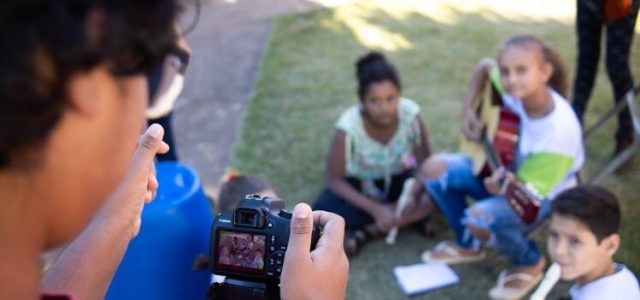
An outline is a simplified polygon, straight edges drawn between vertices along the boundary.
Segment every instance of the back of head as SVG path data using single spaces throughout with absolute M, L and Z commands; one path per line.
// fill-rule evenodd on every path
M 108 65 L 113 76 L 123 76 L 143 74 L 159 63 L 175 44 L 174 20 L 178 10 L 175 0 L 130 1 L 126 0 L 23 0 L 0 2 L 0 169 L 13 165 L 17 161 L 31 163 L 25 156 L 39 149 L 60 119 L 67 104 L 67 83 L 74 74 L 88 71 L 101 64 Z
M 385 56 L 378 52 L 372 51 L 359 58 L 356 63 L 356 76 L 358 80 L 358 95 L 362 100 L 371 84 L 383 81 L 390 81 L 401 91 L 401 84 L 399 76 L 394 66 L 386 60 Z
M 254 194 L 269 191 L 275 193 L 273 186 L 269 180 L 263 176 L 257 175 L 239 175 L 231 174 L 221 188 L 218 199 L 219 208 L 219 212 L 225 212 L 232 211 L 243 198 L 248 194 Z
M 557 214 L 574 219 L 587 226 L 590 231 L 594 234 L 598 242 L 611 235 L 618 233 L 621 216 L 620 208 L 616 196 L 607 190 L 601 187 L 593 185 L 581 185 L 565 191 L 558 195 L 552 203 L 552 213 Z
M 566 68 L 561 58 L 557 52 L 549 47 L 537 37 L 530 35 L 516 35 L 503 42 L 499 48 L 499 52 L 506 47 L 512 46 L 527 47 L 534 47 L 539 51 L 545 61 L 553 66 L 553 72 L 547 83 L 552 88 L 561 95 L 566 98 L 567 96 L 568 85 L 567 80 L 567 73 Z

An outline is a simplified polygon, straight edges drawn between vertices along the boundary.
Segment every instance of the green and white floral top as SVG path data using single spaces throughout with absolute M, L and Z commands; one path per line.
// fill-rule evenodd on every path
M 412 152 L 415 145 L 420 144 L 420 128 L 417 117 L 420 112 L 419 106 L 412 100 L 405 98 L 401 98 L 398 107 L 399 123 L 396 131 L 390 141 L 384 144 L 371 138 L 366 132 L 362 118 L 360 105 L 353 106 L 345 111 L 336 123 L 336 128 L 346 133 L 345 146 L 345 158 L 346 164 L 345 168 L 347 176 L 358 178 L 368 186 L 364 187 L 365 193 L 376 198 L 387 196 L 391 181 L 391 177 L 415 166 L 416 162 Z M 385 185 L 384 191 L 380 191 L 385 195 L 376 195 L 380 192 L 366 190 L 374 189 L 372 182 L 377 179 L 384 179 Z

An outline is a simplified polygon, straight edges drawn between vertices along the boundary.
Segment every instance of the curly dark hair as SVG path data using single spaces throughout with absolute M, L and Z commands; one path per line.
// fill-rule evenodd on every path
M 145 73 L 160 62 L 175 46 L 176 34 L 174 22 L 179 7 L 175 0 L 21 0 L 0 2 L 0 169 L 9 167 L 23 154 L 40 148 L 60 118 L 67 103 L 66 84 L 73 74 L 89 70 L 100 64 L 107 63 L 113 75 L 122 76 Z
M 363 99 L 371 85 L 378 82 L 389 80 L 395 85 L 398 90 L 401 90 L 401 85 L 400 78 L 393 64 L 391 64 L 381 52 L 371 51 L 358 59 L 356 63 L 356 76 L 358 80 L 358 88 L 357 93 L 361 100 Z

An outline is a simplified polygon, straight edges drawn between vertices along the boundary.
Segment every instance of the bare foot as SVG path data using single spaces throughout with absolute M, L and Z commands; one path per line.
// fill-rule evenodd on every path
M 451 249 L 458 253 L 458 257 L 464 257 L 468 256 L 470 257 L 479 255 L 483 251 L 479 250 L 476 250 L 463 248 L 458 245 L 455 242 L 445 241 L 446 245 Z M 453 255 L 443 247 L 436 247 L 431 253 L 432 257 L 437 258 L 451 258 Z

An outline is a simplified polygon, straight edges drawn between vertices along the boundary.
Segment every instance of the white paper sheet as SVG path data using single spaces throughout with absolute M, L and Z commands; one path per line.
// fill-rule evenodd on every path
M 408 266 L 399 266 L 394 268 L 394 274 L 400 286 L 407 295 L 412 295 L 455 284 L 459 282 L 459 278 L 451 268 L 445 264 L 430 263 L 426 264 L 422 263 Z

